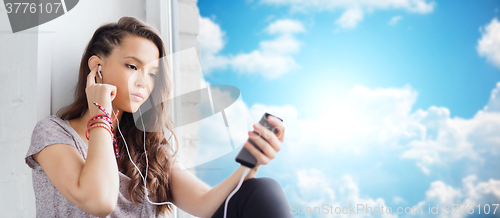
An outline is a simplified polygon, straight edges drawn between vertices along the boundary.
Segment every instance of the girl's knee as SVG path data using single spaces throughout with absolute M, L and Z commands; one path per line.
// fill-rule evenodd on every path
M 245 182 L 249 183 L 246 185 L 259 189 L 265 189 L 263 190 L 269 189 L 274 190 L 278 188 L 281 189 L 281 187 L 279 183 L 274 179 L 269 177 L 260 177 L 258 178 L 253 178 L 246 181 Z
M 253 178 L 246 181 L 248 186 L 247 188 L 251 189 L 253 193 L 261 198 L 280 198 L 284 201 L 284 194 L 283 190 L 281 186 L 275 179 L 268 177 L 260 177 L 258 178 Z
M 254 178 L 246 181 L 249 194 L 245 197 L 247 197 L 248 210 L 257 211 L 255 217 L 292 217 L 290 214 L 288 201 L 285 195 L 281 186 L 275 179 L 267 177 L 262 177 L 258 178 Z

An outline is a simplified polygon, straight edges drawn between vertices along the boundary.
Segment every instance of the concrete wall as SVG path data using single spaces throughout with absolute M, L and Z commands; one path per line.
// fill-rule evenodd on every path
M 35 206 L 33 190 L 31 180 L 31 170 L 24 162 L 24 156 L 30 143 L 31 133 L 37 121 L 38 116 L 37 105 L 37 74 L 38 38 L 37 29 L 32 29 L 21 34 L 12 34 L 9 22 L 4 7 L 4 3 L 0 7 L 0 91 L 2 95 L 0 102 L 0 205 L 0 216 L 5 217 L 35 217 Z
M 158 4 L 159 0 L 112 0 L 106 1 L 89 0 L 79 1 L 78 5 L 66 14 L 38 27 L 13 34 L 10 25 L 3 2 L 0 6 L 0 88 L 1 95 L 0 104 L 0 217 L 35 217 L 35 202 L 31 179 L 31 170 L 24 162 L 24 157 L 30 144 L 32 131 L 37 122 L 48 115 L 55 114 L 58 110 L 72 101 L 81 57 L 85 47 L 95 30 L 101 25 L 108 22 L 116 22 L 121 16 L 133 16 L 157 25 L 159 20 L 151 20 L 151 2 Z M 182 1 L 178 2 L 179 36 L 179 48 L 183 49 L 195 46 L 199 55 L 199 46 L 196 40 L 199 15 L 196 5 L 196 1 Z M 183 160 L 194 162 L 195 156 L 188 154 L 196 154 L 198 140 L 196 127 L 183 130 L 179 138 L 184 151 L 180 154 Z M 181 79 L 179 90 L 183 92 L 198 89 L 200 85 L 200 80 L 190 80 L 193 73 L 198 75 L 199 69 L 190 68 L 185 75 L 182 70 L 176 79 Z M 186 107 L 195 107 L 196 101 L 185 102 Z M 164 13 L 155 18 L 165 19 Z M 180 217 L 190 217 L 185 214 Z M 166 44 L 168 39 L 163 38 Z

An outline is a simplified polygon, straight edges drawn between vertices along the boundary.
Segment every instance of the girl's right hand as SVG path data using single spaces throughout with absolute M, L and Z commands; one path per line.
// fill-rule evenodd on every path
M 87 84 L 85 89 L 88 103 L 91 116 L 97 115 L 98 114 L 102 114 L 103 112 L 93 104 L 95 102 L 102 106 L 106 111 L 111 116 L 113 108 L 112 107 L 112 102 L 116 96 L 117 90 L 116 86 L 108 84 L 99 84 L 95 82 L 98 67 L 97 65 L 92 68 L 91 72 L 87 75 Z

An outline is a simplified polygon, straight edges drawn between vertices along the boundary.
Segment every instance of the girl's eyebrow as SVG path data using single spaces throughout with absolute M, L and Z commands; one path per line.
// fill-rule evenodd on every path
M 141 65 L 145 65 L 144 64 L 141 60 L 134 56 L 127 56 L 123 58 L 130 58 L 135 60 L 141 64 Z M 150 68 L 154 69 L 158 69 L 158 67 L 156 66 L 154 66 Z

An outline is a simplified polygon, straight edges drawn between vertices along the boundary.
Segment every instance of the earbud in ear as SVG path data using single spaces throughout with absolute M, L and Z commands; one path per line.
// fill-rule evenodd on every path
M 102 79 L 101 70 L 101 65 L 98 65 L 98 74 L 101 80 L 101 84 L 102 83 Z

